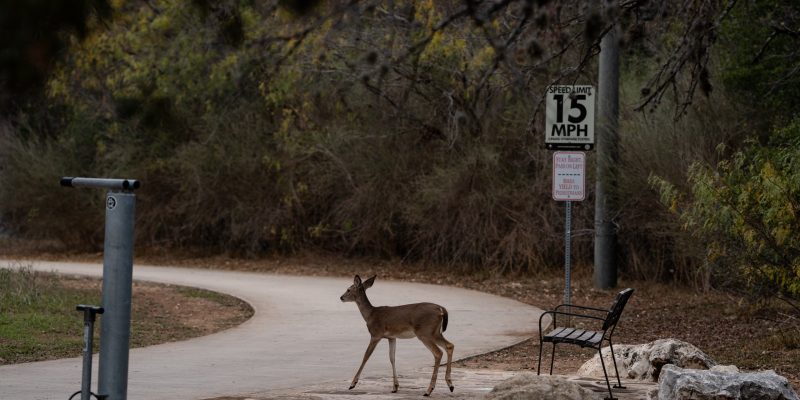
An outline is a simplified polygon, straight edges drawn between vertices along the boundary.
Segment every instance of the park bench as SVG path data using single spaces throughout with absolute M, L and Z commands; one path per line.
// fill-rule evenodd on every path
M 601 350 L 603 341 L 608 341 L 618 382 L 615 388 L 624 388 L 621 383 L 617 368 L 611 339 L 622 312 L 627 302 L 634 290 L 629 288 L 618 293 L 615 300 L 609 309 L 605 309 L 567 304 L 561 304 L 553 310 L 544 312 L 539 318 L 539 355 L 537 375 L 541 372 L 542 349 L 545 342 L 550 342 L 553 346 L 551 358 L 550 373 L 552 375 L 556 345 L 561 343 L 577 345 L 583 348 L 593 348 L 598 350 L 609 393 L 609 399 L 614 399 Z M 557 323 L 557 316 L 563 316 L 568 321 L 571 317 L 575 320 L 595 320 L 598 326 L 602 323 L 600 330 L 595 331 L 569 327 L 569 322 L 560 327 Z M 552 316 L 551 326 L 555 328 L 543 334 L 543 320 L 546 315 Z M 559 311 L 564 309 L 568 311 Z

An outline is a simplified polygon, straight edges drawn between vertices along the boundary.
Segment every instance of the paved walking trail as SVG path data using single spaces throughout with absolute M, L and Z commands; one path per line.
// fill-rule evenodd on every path
M 254 317 L 239 326 L 210 336 L 130 350 L 128 400 L 192 400 L 228 396 L 243 398 L 250 394 L 318 386 L 322 384 L 346 389 L 361 360 L 369 338 L 365 325 L 354 303 L 340 303 L 339 297 L 353 281 L 346 278 L 304 277 L 229 271 L 134 265 L 134 279 L 204 288 L 233 295 L 251 304 L 255 311 Z M 541 310 L 509 299 L 470 290 L 417 283 L 385 281 L 378 278 L 368 293 L 374 305 L 396 305 L 427 300 L 445 306 L 449 313 L 449 324 L 445 336 L 455 344 L 455 359 L 507 347 L 533 335 Z M 81 364 L 79 358 L 0 366 L 0 399 L 65 399 L 80 388 Z M 417 339 L 398 341 L 396 359 L 399 376 L 430 379 L 432 356 Z M 36 270 L 85 275 L 101 276 L 101 264 L 0 261 L 0 267 L 32 265 Z M 365 368 L 359 383 L 391 375 L 386 341 L 382 341 Z M 434 394 L 450 395 L 443 380 L 444 371 L 440 368 L 440 379 Z M 81 324 L 81 317 L 75 313 L 76 327 Z M 457 392 L 460 385 L 453 374 Z

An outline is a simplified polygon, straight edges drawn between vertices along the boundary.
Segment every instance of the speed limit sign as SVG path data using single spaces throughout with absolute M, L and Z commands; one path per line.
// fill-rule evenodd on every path
M 547 88 L 546 101 L 545 146 L 551 150 L 591 150 L 594 146 L 594 110 L 595 106 L 594 93 L 594 87 L 590 85 L 554 85 Z

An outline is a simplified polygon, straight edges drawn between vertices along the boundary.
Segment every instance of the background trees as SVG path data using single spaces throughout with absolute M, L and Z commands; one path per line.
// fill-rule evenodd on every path
M 695 188 L 701 173 L 730 174 L 731 157 L 755 158 L 750 136 L 773 148 L 767 132 L 789 132 L 796 88 L 797 6 L 787 1 L 703 1 L 680 5 L 667 2 L 624 1 L 604 12 L 592 2 L 502 1 L 497 2 L 443 1 L 333 3 L 248 1 L 160 1 L 111 3 L 111 20 L 89 18 L 84 40 L 73 39 L 48 76 L 42 101 L 20 106 L 0 137 L 0 215 L 4 228 L 20 236 L 54 238 L 74 246 L 98 246 L 102 240 L 93 206 L 102 199 L 91 193 L 65 193 L 54 188 L 58 175 L 126 175 L 143 180 L 137 224 L 138 245 L 196 248 L 247 255 L 314 249 L 433 262 L 457 269 L 482 268 L 507 271 L 531 271 L 561 264 L 561 211 L 549 196 L 549 153 L 541 148 L 542 94 L 549 83 L 595 82 L 597 42 L 613 23 L 622 33 L 624 49 L 621 183 L 624 206 L 617 219 L 625 272 L 635 276 L 709 283 L 704 251 L 720 231 L 683 231 L 683 220 L 661 205 L 659 187 L 675 195 L 678 213 L 706 200 Z M 575 258 L 589 262 L 591 207 L 577 206 Z M 754 177 L 720 178 L 714 184 L 745 185 Z M 694 219 L 717 221 L 698 213 Z

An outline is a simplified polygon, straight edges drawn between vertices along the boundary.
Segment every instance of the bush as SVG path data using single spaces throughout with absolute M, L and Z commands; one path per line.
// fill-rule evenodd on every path
M 693 186 L 687 195 L 662 179 L 654 178 L 653 183 L 659 187 L 664 203 L 680 216 L 685 228 L 707 247 L 703 267 L 715 282 L 742 287 L 755 296 L 764 298 L 776 295 L 800 296 L 800 186 L 800 120 L 796 120 L 784 129 L 775 130 L 767 147 L 752 142 L 743 150 L 735 152 L 732 157 L 717 164 L 715 168 L 706 164 L 695 163 L 690 170 L 689 180 Z
M 95 191 L 77 190 L 73 191 L 59 186 L 59 177 L 70 174 L 92 176 L 94 168 L 92 163 L 84 164 L 79 156 L 81 144 L 72 137 L 66 135 L 60 140 L 43 137 L 24 138 L 9 129 L 0 130 L 0 224 L 13 233 L 33 239 L 57 239 L 68 247 L 80 250 L 96 249 L 103 239 L 103 208 L 104 194 Z
M 707 286 L 709 282 L 703 275 L 697 273 L 697 265 L 705 250 L 682 229 L 680 220 L 661 203 L 661 194 L 649 182 L 650 176 L 656 176 L 675 185 L 676 190 L 689 191 L 688 168 L 692 163 L 717 164 L 725 155 L 716 150 L 721 143 L 728 148 L 737 148 L 747 133 L 742 126 L 741 109 L 729 97 L 725 90 L 719 89 L 709 96 L 696 99 L 680 119 L 676 119 L 676 113 L 683 105 L 668 101 L 652 112 L 626 112 L 621 115 L 620 134 L 620 157 L 618 177 L 620 203 L 618 216 L 615 221 L 619 226 L 619 240 L 621 256 L 628 273 L 640 278 L 662 280 L 675 280 Z M 636 79 L 629 79 L 623 86 L 623 102 L 630 102 L 631 94 L 638 94 Z

